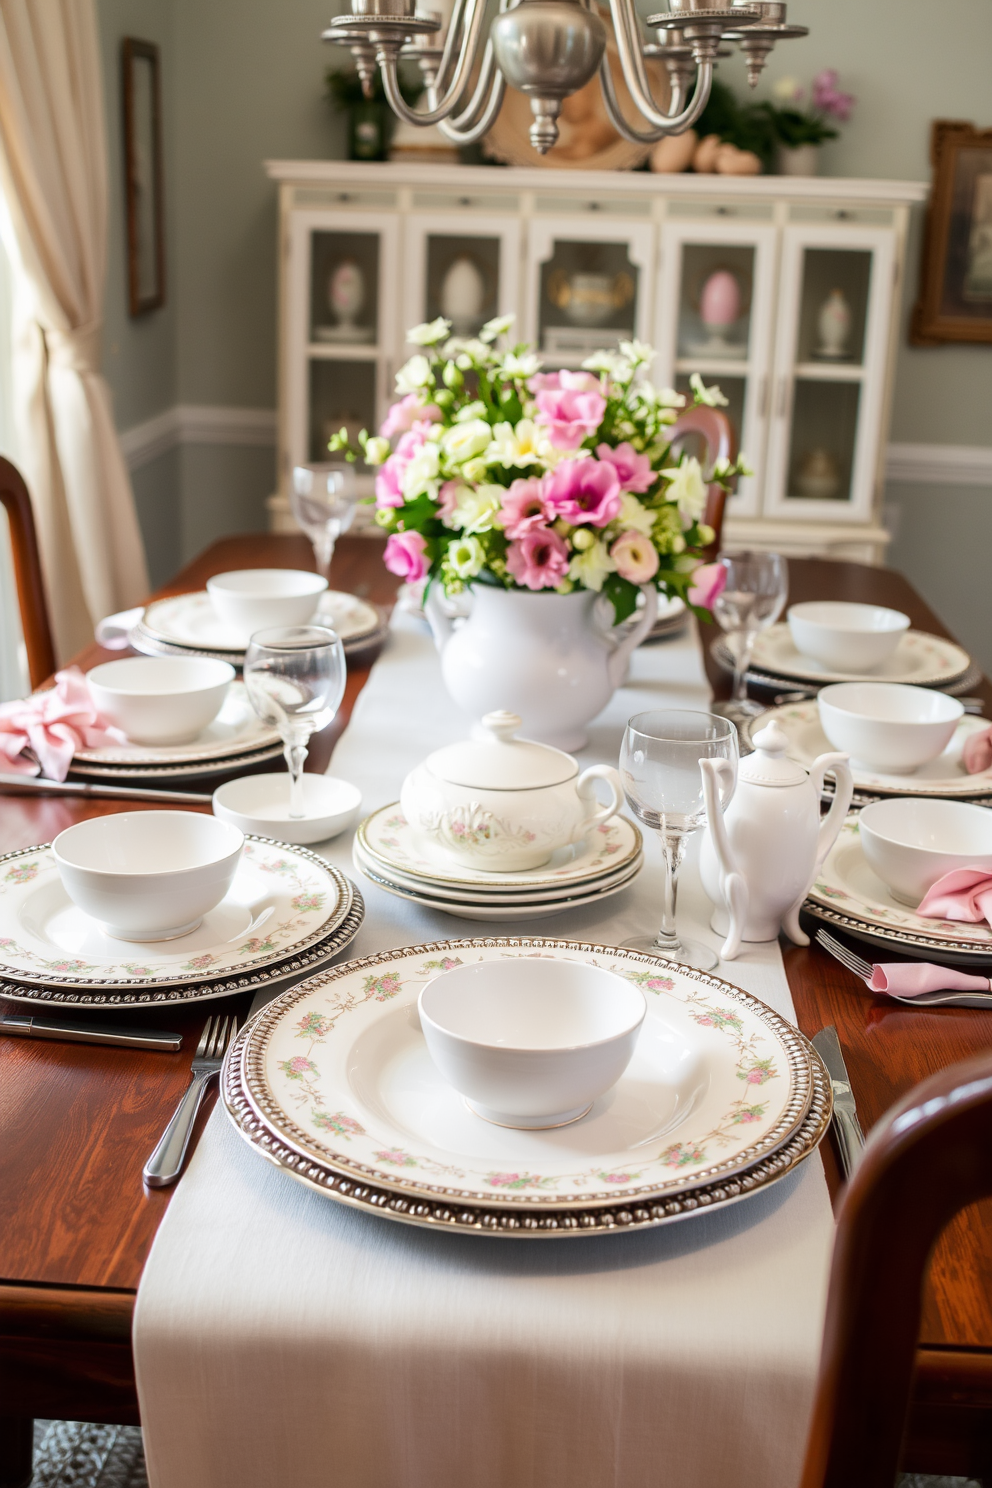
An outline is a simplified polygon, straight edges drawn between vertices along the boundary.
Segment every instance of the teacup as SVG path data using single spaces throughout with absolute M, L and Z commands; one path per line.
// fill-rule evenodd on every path
M 887 683 L 839 683 L 822 688 L 817 697 L 822 729 L 835 748 L 851 755 L 854 763 L 889 774 L 908 774 L 938 757 L 948 745 L 965 710 L 960 700 L 927 688 Z
M 327 580 L 316 573 L 287 569 L 265 569 L 261 568 L 227 572 L 208 579 L 206 587 L 217 616 L 246 644 L 255 631 L 271 627 L 305 625 L 317 610 L 321 596 L 328 586 Z
M 102 664 L 89 671 L 86 680 L 95 707 L 108 720 L 123 731 L 132 742 L 153 745 L 177 744 L 192 741 L 213 721 L 223 704 L 228 686 L 235 676 L 235 668 L 227 662 L 205 658 L 133 657 Z
M 51 847 L 61 880 L 70 899 L 115 939 L 140 942 L 173 939 L 193 931 L 204 915 L 221 902 L 231 885 L 240 860 L 245 838 L 241 830 L 212 816 L 194 812 L 154 810 L 97 817 L 73 825 L 56 836 Z
M 542 1129 L 568 1124 L 586 1114 L 595 1099 L 616 1085 L 633 1055 L 647 1009 L 642 990 L 614 973 L 582 962 L 520 959 L 467 963 L 440 974 L 423 989 L 418 1000 L 421 1025 L 430 1055 L 444 1079 L 463 1095 L 470 1110 L 495 1124 L 526 1129 Z
M 859 837 L 867 862 L 900 902 L 916 907 L 939 877 L 956 869 L 972 867 L 992 871 L 992 812 L 983 807 L 954 800 L 909 797 L 877 801 L 862 808 L 859 819 Z
M 836 672 L 858 673 L 875 671 L 891 656 L 911 623 L 908 616 L 895 610 L 875 605 L 834 601 L 813 601 L 792 605 L 786 613 L 793 642 L 798 651 Z

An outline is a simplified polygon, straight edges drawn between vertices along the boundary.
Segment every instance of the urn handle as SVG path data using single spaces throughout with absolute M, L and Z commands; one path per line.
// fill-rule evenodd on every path
M 444 608 L 442 590 L 439 584 L 431 583 L 426 592 L 423 608 L 430 627 L 437 651 L 442 654 L 454 631 L 452 618 Z
M 704 758 L 699 761 L 702 779 L 708 831 L 719 867 L 720 877 L 719 888 L 730 917 L 728 933 L 720 952 L 722 959 L 732 960 L 740 953 L 750 903 L 748 887 L 732 848 L 724 817 L 724 800 L 729 804 L 736 782 L 735 766 L 728 759 Z M 721 794 L 721 781 L 725 789 Z
M 801 946 L 809 946 L 809 938 L 799 925 L 799 912 L 822 864 L 838 837 L 850 807 L 854 785 L 849 763 L 849 755 L 845 753 L 826 753 L 816 758 L 810 771 L 809 780 L 815 791 L 817 802 L 821 796 L 824 777 L 828 772 L 835 775 L 835 793 L 832 807 L 819 828 L 814 866 L 806 886 L 783 920 L 783 929 L 792 941 Z
M 590 814 L 583 818 L 579 831 L 573 840 L 577 840 L 618 812 L 623 802 L 623 794 L 622 783 L 618 772 L 614 767 L 606 765 L 597 765 L 588 768 L 580 775 L 576 784 L 577 794 L 583 803 L 590 802 L 597 808 Z M 597 778 L 607 782 L 611 791 L 611 800 L 607 806 L 600 805 L 592 784 Z
M 620 687 L 623 683 L 628 661 L 633 651 L 650 632 L 657 616 L 658 597 L 656 588 L 650 584 L 644 584 L 639 587 L 645 598 L 645 606 L 641 618 L 628 635 L 621 640 L 614 640 L 614 648 L 607 662 L 610 683 L 615 688 Z

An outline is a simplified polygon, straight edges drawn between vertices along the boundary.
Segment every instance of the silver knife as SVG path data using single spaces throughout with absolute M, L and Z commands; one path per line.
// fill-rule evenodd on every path
M 855 1101 L 836 1028 L 830 1024 L 815 1034 L 811 1042 L 827 1068 L 833 1094 L 833 1122 L 841 1165 L 845 1179 L 849 1179 L 865 1145 L 865 1137 L 858 1118 Z
M 64 1020 L 41 1019 L 21 1014 L 8 1014 L 0 1017 L 0 1033 L 54 1040 L 119 1046 L 150 1050 L 179 1051 L 183 1036 L 156 1030 L 116 1025 L 100 1025 Z
M 209 794 L 130 787 L 121 785 L 97 784 L 72 780 L 58 782 L 45 778 L 2 772 L 0 776 L 0 789 L 9 788 L 23 794 L 39 793 L 43 794 L 96 797 L 110 799 L 135 800 L 202 805 L 212 803 L 212 798 Z

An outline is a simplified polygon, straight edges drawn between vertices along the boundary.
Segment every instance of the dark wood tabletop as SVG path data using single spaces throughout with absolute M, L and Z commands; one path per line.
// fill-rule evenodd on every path
M 143 1189 L 140 1172 L 189 1079 L 189 1061 L 205 1013 L 170 1009 L 154 1015 L 155 1025 L 183 1032 L 183 1051 L 177 1055 L 0 1037 L 0 1488 L 4 1488 L 4 1441 L 14 1442 L 26 1417 L 138 1422 L 130 1334 L 134 1292 L 171 1191 Z M 919 1472 L 992 1474 L 992 1204 L 965 1211 L 947 1230 L 932 1257 L 905 1468 Z M 864 1127 L 869 1128 L 892 1102 L 931 1072 L 992 1046 L 992 1022 L 986 1013 L 963 1009 L 905 1010 L 883 1004 L 816 947 L 801 949 L 783 941 L 786 969 L 801 1029 L 809 1036 L 829 1022 L 838 1028 Z M 839 561 L 790 560 L 791 599 L 846 598 L 890 605 L 909 614 L 915 626 L 944 635 L 949 633 L 900 574 Z M 314 567 L 310 546 L 302 537 L 251 535 L 219 540 L 160 591 L 160 595 L 200 589 L 212 573 L 252 566 Z M 0 852 L 45 842 L 76 820 L 134 806 L 79 797 L 41 798 L 4 790 L 0 794 Z M 349 537 L 339 542 L 331 584 L 388 606 L 397 584 L 382 566 L 380 541 Z M 312 768 L 324 768 L 375 658 L 365 656 L 352 665 L 339 717 L 313 750 Z M 708 673 L 717 695 L 727 696 L 727 679 L 708 657 L 709 636 L 704 628 Z M 76 659 L 84 670 L 112 656 L 93 644 Z M 241 996 L 210 1007 L 244 1016 L 250 998 Z M 826 1143 L 822 1155 L 832 1189 L 840 1187 L 833 1152 Z M 977 687 L 992 718 L 992 686 Z

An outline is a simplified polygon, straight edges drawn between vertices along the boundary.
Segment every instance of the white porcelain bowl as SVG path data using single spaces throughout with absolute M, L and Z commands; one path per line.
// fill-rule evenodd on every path
M 127 735 L 131 742 L 154 745 L 177 744 L 192 741 L 215 719 L 236 671 L 230 663 L 206 658 L 167 658 L 135 657 L 104 663 L 92 669 L 86 678 L 91 698 L 98 711 Z
M 834 601 L 803 602 L 792 606 L 786 612 L 792 639 L 798 651 L 833 671 L 855 673 L 870 672 L 881 666 L 894 651 L 902 635 L 910 628 L 910 618 L 901 612 L 875 605 Z
M 270 627 L 303 625 L 312 619 L 328 581 L 315 573 L 286 569 L 260 569 L 227 572 L 208 579 L 207 588 L 216 614 L 246 644 L 253 632 Z
M 965 710 L 960 700 L 927 688 L 885 683 L 841 683 L 822 688 L 818 695 L 819 716 L 824 733 L 834 748 L 849 753 L 855 763 L 890 774 L 908 774 L 940 755 L 949 743 Z
M 539 1129 L 568 1124 L 586 1113 L 595 1099 L 611 1088 L 622 1075 L 633 1054 L 647 1008 L 641 990 L 616 974 L 587 964 L 521 959 L 469 963 L 440 974 L 422 990 L 418 1002 L 422 1028 L 430 1055 L 444 1079 L 464 1096 L 470 1108 L 489 1121 L 514 1128 Z
M 859 838 L 868 863 L 899 901 L 916 907 L 936 880 L 956 869 L 974 867 L 992 871 L 992 812 L 983 807 L 953 800 L 917 798 L 898 798 L 871 803 L 861 810 Z
M 70 827 L 55 837 L 52 847 L 61 881 L 71 900 L 114 938 L 141 942 L 176 938 L 195 929 L 204 915 L 225 897 L 236 872 L 244 844 L 244 834 L 234 826 L 202 813 L 181 811 L 144 811 L 93 818 Z
M 216 816 L 246 832 L 270 837 L 297 844 L 320 842 L 336 836 L 354 821 L 361 803 L 361 793 L 357 787 L 339 778 L 309 773 L 303 774 L 305 815 L 301 820 L 289 817 L 289 774 L 282 772 L 251 775 L 229 781 L 218 787 L 213 796 L 213 811 Z

